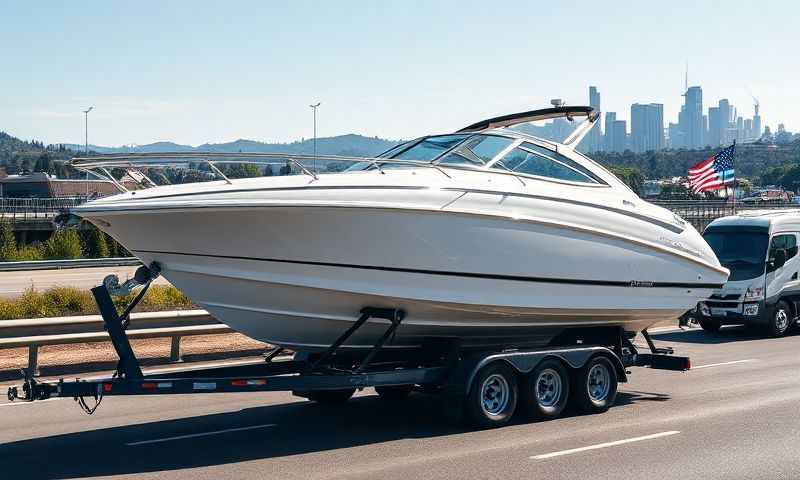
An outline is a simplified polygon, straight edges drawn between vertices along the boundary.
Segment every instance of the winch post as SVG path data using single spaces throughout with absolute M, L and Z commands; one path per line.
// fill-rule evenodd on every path
M 122 321 L 111 298 L 108 290 L 104 284 L 93 288 L 91 290 L 101 315 L 104 321 L 105 327 L 108 332 L 113 346 L 119 358 L 118 371 L 126 378 L 131 379 L 142 378 L 143 374 L 137 358 L 136 358 L 124 329 Z

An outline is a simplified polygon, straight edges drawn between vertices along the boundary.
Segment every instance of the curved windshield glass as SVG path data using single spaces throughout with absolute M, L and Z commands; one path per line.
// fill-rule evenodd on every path
M 765 270 L 768 238 L 768 233 L 721 231 L 707 231 L 703 236 L 706 241 L 715 253 L 721 264 L 730 270 L 729 281 L 753 279 L 763 274 Z
M 464 134 L 455 134 L 453 135 L 446 135 L 427 137 L 417 143 L 409 148 L 397 154 L 389 157 L 395 159 L 425 161 L 431 161 L 445 151 L 451 148 L 467 138 L 470 135 Z
M 514 140 L 510 138 L 490 135 L 477 135 L 470 138 L 440 159 L 437 163 L 441 164 L 458 165 L 482 166 L 489 162 L 506 149 L 512 144 Z
M 583 166 L 576 162 L 558 153 L 531 143 L 525 142 L 507 154 L 495 163 L 492 168 L 567 181 L 596 184 L 601 182 L 594 174 Z

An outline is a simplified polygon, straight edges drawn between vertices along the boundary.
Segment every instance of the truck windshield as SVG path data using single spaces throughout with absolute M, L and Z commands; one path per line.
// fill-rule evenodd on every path
M 707 231 L 703 236 L 714 252 L 722 265 L 730 270 L 729 281 L 745 280 L 755 278 L 763 274 L 765 269 L 768 239 L 768 233 L 719 231 Z

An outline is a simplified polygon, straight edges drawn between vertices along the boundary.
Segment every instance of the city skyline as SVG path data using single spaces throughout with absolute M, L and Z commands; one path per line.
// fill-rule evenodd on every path
M 746 119 L 740 110 L 726 98 L 720 99 L 716 105 L 704 105 L 701 85 L 686 86 L 683 96 L 684 100 L 675 123 L 664 117 L 664 105 L 660 103 L 631 103 L 628 120 L 623 119 L 614 111 L 602 112 L 601 105 L 601 93 L 597 86 L 591 85 L 589 89 L 589 102 L 591 106 L 600 109 L 603 116 L 593 130 L 581 144 L 581 149 L 586 152 L 603 151 L 621 152 L 627 150 L 639 153 L 670 148 L 701 149 L 707 147 L 716 147 L 729 144 L 735 141 L 740 143 L 756 141 L 772 134 L 769 125 L 765 125 L 760 114 L 760 102 L 753 96 L 752 117 Z M 774 139 L 779 142 L 796 138 L 783 122 L 778 122 Z

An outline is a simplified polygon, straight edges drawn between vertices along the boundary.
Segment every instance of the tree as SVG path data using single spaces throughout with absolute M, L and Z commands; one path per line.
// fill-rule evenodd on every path
M 0 218 L 0 261 L 12 261 L 16 259 L 17 255 L 17 245 L 13 227 L 9 221 Z
M 644 190 L 644 178 L 639 169 L 630 167 L 619 167 L 610 169 L 615 175 L 627 185 L 638 195 L 642 195 Z
M 95 227 L 91 227 L 86 234 L 85 251 L 85 256 L 89 258 L 106 258 L 110 256 L 110 251 L 106 236 L 104 233 Z
M 49 260 L 66 259 L 76 259 L 81 258 L 82 251 L 80 238 L 76 230 L 72 229 L 59 229 L 42 245 L 42 254 L 44 258 Z

